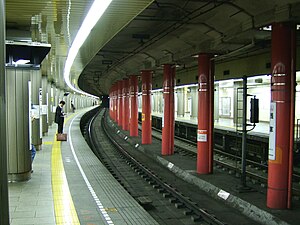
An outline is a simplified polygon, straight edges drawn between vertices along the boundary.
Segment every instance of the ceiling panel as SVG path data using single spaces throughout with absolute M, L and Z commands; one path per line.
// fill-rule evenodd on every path
M 264 0 L 260 1 L 246 0 L 155 0 L 113 0 L 108 9 L 97 24 L 80 50 L 71 71 L 71 79 L 75 86 L 79 85 L 84 90 L 96 95 L 106 94 L 112 83 L 132 73 L 138 74 L 139 70 L 151 65 L 151 69 L 156 70 L 156 77 L 161 75 L 160 63 L 168 61 L 169 63 L 182 62 L 188 66 L 195 65 L 196 61 L 191 59 L 191 55 L 204 51 L 220 54 L 225 54 L 231 51 L 236 51 L 250 44 L 254 46 L 252 50 L 267 48 L 270 40 L 270 32 L 260 31 L 260 27 L 279 20 L 299 22 L 300 6 L 300 0 Z M 52 45 L 51 51 L 44 61 L 42 67 L 44 75 L 57 86 L 61 88 L 67 88 L 63 79 L 63 70 L 68 51 L 83 20 L 93 1 L 89 0 L 29 0 L 25 1 L 17 0 L 6 0 L 7 39 L 14 40 L 29 40 L 48 43 Z M 100 76 L 99 80 L 95 83 L 95 74 Z

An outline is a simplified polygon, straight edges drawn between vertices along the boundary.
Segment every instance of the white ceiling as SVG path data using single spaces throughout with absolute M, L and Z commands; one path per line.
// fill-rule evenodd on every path
M 211 0 L 113 0 L 111 5 L 95 27 L 81 49 L 72 68 L 72 77 L 71 82 L 85 91 L 96 95 L 107 94 L 110 87 L 114 82 L 130 74 L 138 74 L 140 69 L 151 69 L 156 70 L 162 63 L 177 63 L 186 67 L 195 65 L 196 61 L 190 57 L 200 52 L 208 52 L 220 55 L 228 53 L 244 47 L 245 51 L 259 51 L 268 49 L 270 45 L 270 32 L 259 29 L 274 22 L 289 21 L 299 22 L 300 10 L 300 0 Z M 58 0 L 54 1 L 30 0 L 25 2 L 20 0 L 6 0 L 7 39 L 19 40 L 30 35 L 33 41 L 46 42 L 52 45 L 51 51 L 42 64 L 43 74 L 58 86 L 66 89 L 63 79 L 63 69 L 68 50 L 92 2 L 91 0 Z M 160 76 L 160 69 L 155 76 Z

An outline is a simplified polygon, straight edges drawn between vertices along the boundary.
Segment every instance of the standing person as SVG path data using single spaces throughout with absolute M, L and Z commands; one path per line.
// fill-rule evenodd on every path
M 34 159 L 36 154 L 36 149 L 34 145 L 32 143 L 31 146 L 31 150 L 30 148 L 31 154 L 31 161 L 32 163 Z M 35 119 L 35 118 L 31 113 L 31 121 L 32 123 Z M 31 109 L 33 109 L 33 104 L 31 104 Z M 33 173 L 33 169 L 32 168 L 31 173 Z M 30 138 L 32 138 L 31 136 Z M 32 114 L 32 111 L 31 112 Z
M 74 113 L 76 108 L 75 107 L 72 101 L 71 102 L 71 108 L 73 113 Z
M 65 113 L 63 111 L 63 106 L 65 105 L 65 101 L 60 101 L 60 102 L 56 109 L 55 118 L 55 123 L 59 124 L 58 125 L 58 129 L 57 133 L 63 133 L 63 129 L 64 117 Z

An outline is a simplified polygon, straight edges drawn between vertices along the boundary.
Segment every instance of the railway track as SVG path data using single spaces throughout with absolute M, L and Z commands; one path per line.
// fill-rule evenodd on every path
M 91 147 L 97 156 L 112 174 L 137 201 L 161 224 L 227 224 L 210 213 L 205 209 L 199 206 L 194 191 L 194 187 L 192 187 L 194 196 L 187 197 L 190 195 L 179 191 L 176 187 L 178 184 L 178 179 L 172 178 L 169 171 L 163 168 L 154 163 L 150 166 L 145 164 L 145 162 L 151 163 L 149 159 L 145 159 L 140 153 L 134 155 L 135 149 L 130 150 L 130 146 L 126 142 L 122 141 L 118 135 L 110 131 L 106 124 L 104 115 L 99 115 L 89 122 L 87 137 Z M 237 222 L 242 220 L 249 221 L 249 218 L 238 215 Z M 199 202 L 203 201 L 204 196 L 199 196 Z M 180 181 L 185 183 L 180 185 L 180 188 L 187 185 L 184 181 Z M 94 122 L 102 126 L 91 126 Z M 170 181 L 176 180 L 175 185 Z M 156 165 L 154 169 L 149 167 Z M 252 224 L 248 222 L 246 222 L 243 224 Z M 137 155 L 141 156 L 138 159 Z M 169 176 L 166 181 L 165 178 Z M 239 222 L 235 224 L 241 224 Z

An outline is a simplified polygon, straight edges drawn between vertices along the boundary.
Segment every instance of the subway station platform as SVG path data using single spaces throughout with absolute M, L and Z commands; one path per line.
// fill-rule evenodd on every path
M 92 225 L 113 224 L 117 225 L 132 224 L 158 224 L 152 218 L 124 189 L 114 178 L 101 163 L 92 152 L 82 136 L 79 125 L 80 117 L 91 108 L 68 115 L 66 119 L 64 128 L 64 132 L 68 134 L 68 142 L 57 142 L 55 138 L 56 128 L 56 124 L 53 124 L 49 129 L 48 135 L 43 137 L 43 142 L 41 150 L 37 152 L 36 156 L 33 162 L 33 169 L 32 178 L 25 182 L 13 183 L 9 183 L 9 194 L 10 224 L 13 225 L 74 225 L 79 224 Z
M 89 109 L 68 115 L 64 129 L 68 136 L 68 142 L 59 142 L 55 141 L 56 123 L 50 128 L 47 136 L 43 137 L 42 151 L 38 151 L 34 160 L 32 177 L 28 182 L 9 183 L 10 225 L 25 225 L 29 224 L 42 225 L 84 224 L 89 225 L 116 224 L 158 224 L 153 219 L 124 189 L 93 154 L 81 134 L 79 126 L 80 117 Z M 206 191 L 212 198 L 217 199 L 226 207 L 230 206 L 235 208 L 260 224 L 298 224 L 300 220 L 300 207 L 299 200 L 293 200 L 293 210 L 271 210 L 266 207 L 266 187 L 253 186 L 256 192 L 238 193 L 235 188 L 239 182 L 237 178 L 215 167 L 213 175 L 198 175 L 195 170 L 197 161 L 184 161 L 178 154 L 161 157 L 161 143 L 154 139 L 152 145 L 141 145 L 141 137 L 136 138 L 130 137 L 126 140 L 134 146 L 138 143 L 137 149 L 153 158 L 181 178 L 194 185 L 201 190 Z M 124 137 L 128 136 L 128 132 L 120 130 L 111 120 L 114 129 L 122 131 L 119 134 L 125 142 Z
M 218 120 L 214 121 L 214 127 L 218 129 L 228 130 L 231 131 L 236 132 L 236 124 L 234 124 L 233 119 L 234 118 L 221 118 L 221 116 Z M 266 137 L 269 136 L 269 122 L 260 122 L 256 124 L 254 129 L 250 131 L 249 130 L 249 134 L 253 135 Z M 177 121 L 190 124 L 197 126 L 198 124 L 198 120 L 195 118 L 191 118 L 191 117 L 187 115 L 183 117 L 179 117 L 177 116 L 175 117 L 175 121 Z M 152 116 L 161 117 L 164 115 L 161 113 L 159 113 L 155 112 L 157 113 L 152 113 Z
M 141 145 L 141 137 L 130 137 L 129 132 L 121 129 L 110 119 L 108 119 L 110 125 L 121 138 L 125 141 L 125 140 L 141 152 L 155 159 L 159 163 L 167 168 L 179 177 L 187 182 L 195 185 L 195 191 L 200 190 L 205 192 L 213 198 L 219 200 L 220 204 L 224 204 L 224 209 L 229 206 L 238 210 L 243 214 L 260 224 L 273 225 L 280 224 L 285 225 L 289 224 L 294 225 L 299 224 L 300 218 L 300 204 L 299 199 L 293 199 L 293 208 L 288 210 L 277 210 L 266 208 L 266 187 L 261 185 L 253 184 L 249 181 L 247 181 L 247 185 L 253 189 L 248 192 L 241 192 L 239 188 L 240 184 L 240 179 L 222 170 L 215 167 L 213 174 L 207 175 L 200 175 L 196 173 L 196 159 L 191 159 L 187 160 L 182 158 L 178 153 L 170 156 L 161 156 L 161 142 L 153 137 L 152 144 L 146 145 Z

